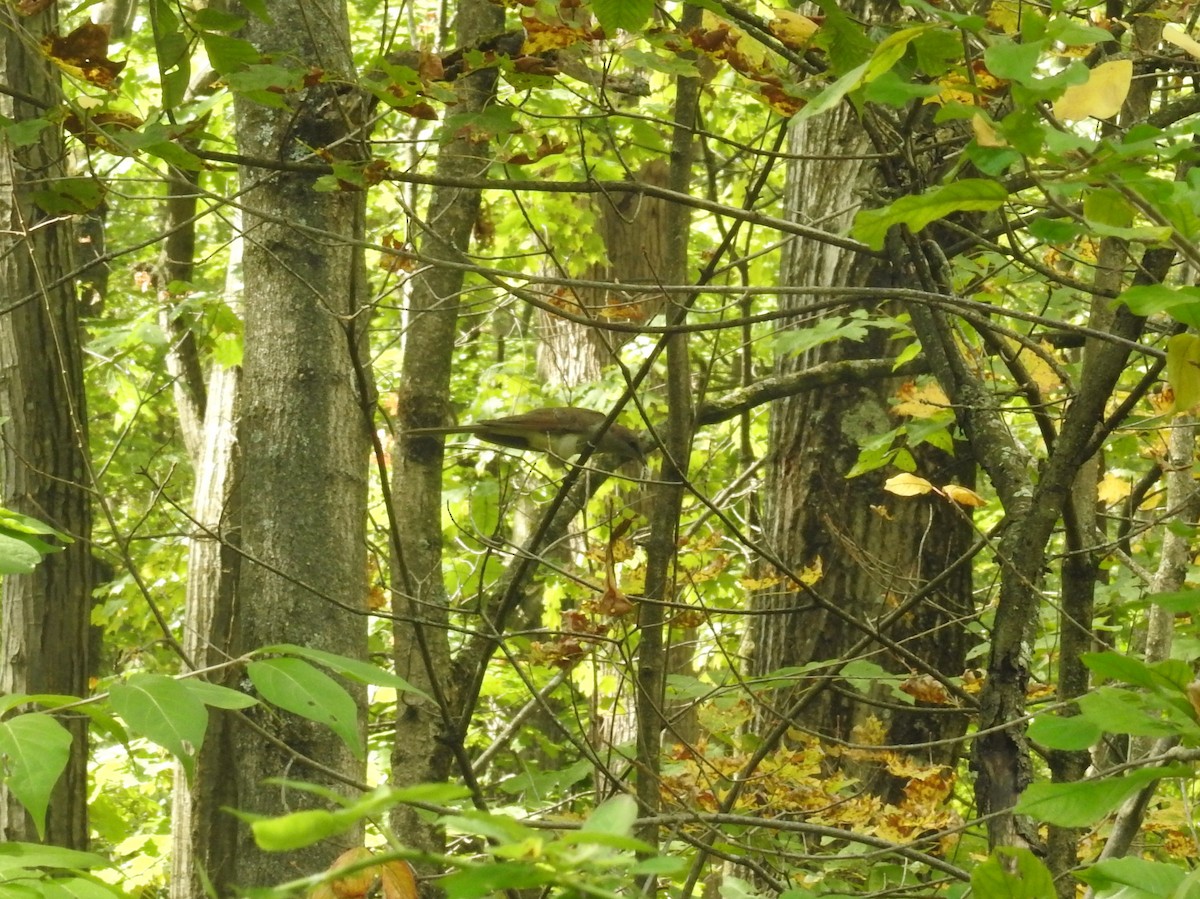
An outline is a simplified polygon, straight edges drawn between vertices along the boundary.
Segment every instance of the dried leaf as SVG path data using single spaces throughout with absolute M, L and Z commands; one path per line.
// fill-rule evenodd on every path
M 996 148 L 1008 146 L 1008 142 L 999 134 L 989 120 L 981 113 L 976 112 L 971 118 L 971 126 L 978 146 Z
M 933 492 L 935 488 L 932 483 L 925 479 L 909 473 L 902 473 L 889 478 L 884 485 L 884 490 L 899 496 L 916 496 L 923 495 Z
M 1162 39 L 1167 42 L 1179 47 L 1194 57 L 1200 58 L 1200 43 L 1191 37 L 1179 24 L 1169 23 L 1163 26 Z
M 805 586 L 812 586 L 819 582 L 823 576 L 823 560 L 818 556 L 809 565 L 795 573 L 795 579 Z
M 968 488 L 953 484 L 947 484 L 940 490 L 947 498 L 959 505 L 969 507 L 980 507 L 986 505 L 987 501 L 979 495 Z
M 807 46 L 813 36 L 819 28 L 818 23 L 810 18 L 788 9 L 777 8 L 773 10 L 775 17 L 769 25 L 770 31 L 783 43 L 791 49 L 801 49 Z
M 1119 112 L 1131 86 L 1133 67 L 1131 59 L 1121 59 L 1101 64 L 1091 71 L 1086 83 L 1070 86 L 1054 104 L 1053 111 L 1058 118 L 1069 121 L 1076 121 L 1092 117 L 1102 119 L 1110 118 Z
M 1189 683 L 1185 689 L 1189 702 L 1196 713 L 1200 717 L 1200 679 Z
M 382 889 L 384 899 L 418 899 L 418 890 L 415 874 L 412 867 L 407 862 L 400 860 L 393 860 L 381 866 L 382 872 Z
M 41 48 L 44 54 L 65 71 L 90 83 L 106 89 L 115 89 L 116 78 L 127 62 L 117 62 L 107 58 L 109 31 L 108 25 L 88 23 L 77 28 L 63 38 L 53 32 L 42 37 Z

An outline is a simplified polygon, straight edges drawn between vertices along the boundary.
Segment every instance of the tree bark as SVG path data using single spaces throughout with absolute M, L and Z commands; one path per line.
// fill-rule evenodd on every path
M 239 653 L 282 641 L 354 657 L 366 656 L 365 517 L 369 433 L 364 412 L 369 398 L 360 395 L 355 326 L 366 277 L 356 242 L 363 240 L 363 194 L 354 192 L 316 192 L 310 175 L 242 170 L 242 185 L 246 203 L 244 264 L 245 347 L 238 443 L 243 462 L 240 495 L 243 558 L 234 618 L 234 645 Z M 359 156 L 362 98 L 338 86 L 353 80 L 346 4 L 338 0 L 279 0 L 269 4 L 269 22 L 250 14 L 244 35 L 260 52 L 298 61 L 324 73 L 324 79 L 290 97 L 288 108 L 267 107 L 240 96 L 236 99 L 238 150 L 247 157 L 297 159 L 323 147 L 342 158 Z M 314 795 L 263 782 L 277 776 L 309 781 L 346 793 L 342 779 L 361 783 L 364 765 L 329 729 L 281 711 L 259 711 L 253 719 L 280 743 L 271 743 L 239 721 L 232 727 L 237 763 L 232 770 L 240 810 L 261 814 L 279 814 L 321 803 Z M 268 855 L 257 849 L 245 825 L 240 825 L 233 864 L 218 878 L 219 891 L 268 885 L 292 876 L 324 869 L 335 856 L 360 838 L 353 832 L 302 853 Z M 362 704 L 362 690 L 349 688 Z
M 903 381 L 885 378 L 870 382 L 837 384 L 781 400 L 772 407 L 764 524 L 771 548 L 792 570 L 821 569 L 813 590 L 867 627 L 954 564 L 968 549 L 971 531 L 964 512 L 939 497 L 894 498 L 881 489 L 885 479 L 896 472 L 890 466 L 847 479 L 863 443 L 898 426 L 888 404 Z M 848 227 L 873 170 L 863 157 L 872 150 L 857 113 L 847 105 L 796 127 L 789 148 L 795 156 L 788 173 L 788 206 L 799 221 L 821 221 L 834 232 Z M 756 675 L 817 660 L 845 660 L 863 635 L 806 592 L 796 592 L 786 584 L 756 596 L 755 609 L 769 613 L 751 619 L 752 669 Z M 962 671 L 967 638 L 958 624 L 971 608 L 969 566 L 961 565 L 884 635 L 905 652 L 873 655 L 875 661 L 897 674 L 912 671 L 922 659 L 926 670 L 954 677 Z M 966 717 L 946 715 L 943 710 L 884 713 L 844 683 L 822 689 L 802 683 L 810 700 L 797 726 L 841 739 L 851 739 L 854 728 L 872 714 L 887 719 L 888 743 L 923 743 L 962 734 Z M 898 280 L 888 264 L 829 246 L 797 241 L 791 244 L 781 272 L 784 283 L 884 287 Z M 783 377 L 808 368 L 846 361 L 894 356 L 900 349 L 885 330 L 872 328 L 862 340 L 842 340 L 778 358 L 777 375 Z M 911 449 L 918 474 L 937 485 L 974 483 L 970 458 L 923 446 Z M 797 700 L 795 694 L 774 696 L 774 706 L 759 717 L 763 729 L 779 728 L 778 713 Z M 953 744 L 921 752 L 926 763 L 950 763 L 957 753 Z M 886 795 L 895 784 L 884 778 L 872 786 Z M 796 309 L 808 302 L 803 296 L 789 294 Z
M 15 150 L 6 140 L 0 154 L 0 278 L 6 305 L 33 295 L 33 299 L 13 305 L 0 318 L 0 436 L 3 440 L 3 506 L 44 521 L 73 539 L 61 552 L 48 555 L 30 575 L 5 575 L 1 595 L 0 693 L 51 693 L 83 696 L 87 691 L 89 671 L 89 613 L 96 574 L 91 554 L 90 476 L 87 453 L 87 421 L 77 305 L 71 283 L 47 289 L 42 284 L 71 269 L 73 235 L 69 217 L 47 215 L 32 202 L 33 190 L 49 190 L 66 175 L 61 130 L 50 124 L 35 143 Z M 4 82 L 13 92 L 56 104 L 59 93 L 58 76 L 36 48 L 39 36 L 55 27 L 54 9 L 33 18 L 20 18 L 12 5 L 4 6 L 0 67 Z M 47 817 L 46 840 L 81 849 L 87 844 L 86 719 L 83 715 L 62 719 L 74 738 L 70 761 L 52 796 Z M 23 809 L 5 792 L 0 800 L 0 840 L 33 840 L 37 836 Z M 37 117 L 43 112 L 6 94 L 0 98 L 0 114 L 20 123 Z
M 208 385 L 192 506 L 193 532 L 189 542 L 183 645 L 193 666 L 204 668 L 227 662 L 232 651 L 232 631 L 240 556 L 238 492 L 240 457 L 235 433 L 240 401 L 240 368 L 213 364 Z M 205 895 L 201 873 L 223 871 L 236 850 L 237 828 L 231 827 L 225 809 L 236 806 L 237 796 L 233 779 L 223 775 L 237 765 L 228 716 L 212 715 L 204 744 L 197 753 L 193 782 L 187 783 L 182 766 L 176 766 L 172 813 L 173 841 L 171 899 L 202 899 Z M 240 295 L 241 239 L 232 244 L 225 293 L 232 303 Z M 223 674 L 209 675 L 210 680 L 235 688 L 239 672 L 228 668 Z
M 450 680 L 450 657 L 441 546 L 443 441 L 429 437 L 407 438 L 408 429 L 451 424 L 449 385 L 463 277 L 461 270 L 433 264 L 413 280 L 403 358 L 403 385 L 398 396 L 398 420 L 401 432 L 394 454 L 394 505 L 400 553 L 393 561 L 396 662 L 399 674 L 437 698 L 439 709 L 418 698 L 401 697 L 397 713 L 397 739 L 392 752 L 392 778 L 396 785 L 445 780 L 450 772 L 456 745 L 460 748 L 470 711 L 459 707 Z M 424 258 L 455 260 L 467 247 L 481 206 L 479 189 L 440 187 L 434 191 L 426 217 L 420 252 Z M 487 144 L 459 135 L 443 143 L 435 168 L 439 177 L 480 177 L 489 167 Z M 464 0 L 458 8 L 458 46 L 467 47 L 503 30 L 504 10 L 486 0 Z M 468 114 L 482 110 L 493 98 L 497 80 L 495 69 L 483 69 L 456 82 L 458 101 L 447 114 Z M 393 812 L 392 825 L 413 846 L 436 850 L 442 847 L 442 834 L 404 805 Z

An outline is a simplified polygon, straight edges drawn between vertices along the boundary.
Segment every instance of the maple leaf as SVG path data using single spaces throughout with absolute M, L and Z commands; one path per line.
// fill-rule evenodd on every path
M 950 405 L 950 401 L 940 386 L 934 381 L 919 387 L 910 381 L 906 381 L 897 392 L 898 403 L 891 408 L 893 414 L 904 415 L 920 419 L 931 418 L 946 411 Z

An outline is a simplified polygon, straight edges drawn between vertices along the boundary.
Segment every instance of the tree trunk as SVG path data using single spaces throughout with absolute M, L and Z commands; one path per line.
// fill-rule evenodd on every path
M 822 660 L 847 660 L 867 629 L 963 556 L 970 542 L 970 528 L 963 512 L 939 497 L 909 498 L 890 496 L 881 486 L 897 470 L 888 467 L 847 479 L 863 442 L 897 427 L 888 402 L 901 385 L 897 378 L 874 383 L 842 385 L 781 400 L 772 407 L 765 527 L 770 547 L 791 570 L 821 570 L 813 592 L 796 592 L 786 583 L 755 598 L 756 609 L 773 613 L 752 619 L 753 671 L 758 676 L 782 667 Z M 801 124 L 792 135 L 791 152 L 796 154 L 788 172 L 788 207 L 801 222 L 822 221 L 834 232 L 847 228 L 857 208 L 856 198 L 873 173 L 862 156 L 872 151 L 855 112 L 846 106 Z M 872 644 L 869 657 L 893 672 L 919 671 L 918 662 L 949 677 L 962 673 L 966 634 L 956 625 L 971 607 L 969 568 L 963 565 L 884 634 L 894 649 L 880 654 Z M 796 241 L 784 261 L 782 280 L 787 284 L 887 286 L 896 279 L 887 264 L 816 243 Z M 844 740 L 872 714 L 888 717 L 844 682 L 813 690 L 827 671 L 814 681 L 797 685 L 809 697 L 797 726 Z M 894 355 L 899 349 L 884 329 L 870 329 L 862 340 L 841 340 L 778 359 L 777 368 L 782 375 L 819 363 Z M 939 713 L 922 715 L 919 709 L 890 717 L 888 742 L 913 744 L 962 734 L 966 718 Z M 918 474 L 938 485 L 973 483 L 970 460 L 927 447 L 913 449 Z M 762 716 L 761 725 L 768 730 L 781 724 L 776 714 L 798 696 L 775 695 L 773 708 Z M 925 753 L 927 762 L 949 763 L 956 754 L 951 745 Z M 862 623 L 859 629 L 833 613 L 832 606 Z M 797 295 L 784 303 L 802 309 L 809 299 Z M 874 786 L 888 793 L 889 781 Z
M 42 284 L 71 269 L 72 235 L 70 217 L 46 215 L 31 202 L 33 190 L 51 190 L 64 175 L 65 154 L 58 126 L 45 127 L 36 143 L 15 149 L 6 141 L 0 152 L 0 275 L 6 307 L 0 318 L 0 435 L 3 439 L 3 506 L 39 519 L 73 538 L 63 551 L 47 556 L 30 575 L 5 575 L 0 600 L 0 694 L 27 693 L 86 694 L 89 673 L 89 616 L 95 576 L 91 550 L 90 476 L 87 461 L 87 422 L 77 306 L 71 283 L 45 289 Z M 19 18 L 13 6 L 5 5 L 0 67 L 4 82 L 14 94 L 56 102 L 59 78 L 36 48 L 38 36 L 54 28 L 54 10 L 33 18 Z M 71 759 L 51 798 L 47 819 L 46 840 L 82 849 L 87 843 L 86 718 L 81 715 L 62 719 L 74 737 Z M 36 834 L 23 809 L 6 793 L 0 802 L 0 840 L 36 840 Z M 0 98 L 0 114 L 19 123 L 36 117 L 43 111 L 5 95 Z
M 232 628 L 240 557 L 239 548 L 237 487 L 240 467 L 236 430 L 240 392 L 240 369 L 213 364 L 209 380 L 193 499 L 194 532 L 189 542 L 187 586 L 183 645 L 193 665 L 200 669 L 227 661 L 232 650 Z M 182 766 L 176 766 L 172 814 L 173 845 L 171 899 L 201 899 L 205 896 L 200 872 L 220 872 L 234 855 L 237 832 L 224 809 L 235 806 L 237 796 L 232 778 L 222 775 L 236 764 L 228 716 L 212 715 L 203 746 L 197 754 L 193 782 L 187 783 Z M 240 295 L 241 239 L 232 245 L 225 291 L 231 302 Z M 210 675 L 211 680 L 235 688 L 240 672 L 227 669 L 224 675 Z
M 238 652 L 284 641 L 356 658 L 366 655 L 365 469 L 369 446 L 354 327 L 365 276 L 356 242 L 362 240 L 363 194 L 352 192 L 315 192 L 313 178 L 299 173 L 264 173 L 247 167 L 241 175 L 246 204 L 244 265 L 245 347 L 238 443 L 243 463 L 240 494 L 243 558 L 234 623 Z M 333 144 L 336 154 L 355 154 L 363 107 L 358 96 L 338 88 L 353 77 L 345 2 L 334 0 L 280 0 L 269 5 L 269 22 L 250 15 L 244 34 L 260 51 L 319 67 L 326 79 L 294 95 L 289 109 L 268 107 L 237 97 L 238 150 L 248 158 L 296 159 Z M 320 803 L 314 795 L 263 782 L 272 776 L 314 782 L 341 792 L 362 780 L 363 764 L 330 729 L 277 710 L 256 713 L 256 721 L 281 743 L 271 743 L 242 723 L 233 725 L 238 808 L 258 814 L 279 814 Z M 231 882 L 243 887 L 263 886 L 322 869 L 359 836 L 352 832 L 310 851 L 270 856 L 258 850 L 241 824 L 234 863 L 218 882 L 223 895 Z
M 469 712 L 459 708 L 451 689 L 446 600 L 442 570 L 442 440 L 428 437 L 409 439 L 403 433 L 411 428 L 450 423 L 449 385 L 463 275 L 460 269 L 432 265 L 414 279 L 403 357 L 403 384 L 398 397 L 398 420 L 401 432 L 395 451 L 393 499 L 401 553 L 393 560 L 394 578 L 395 648 L 398 673 L 440 700 L 442 709 L 414 697 L 401 697 L 397 713 L 397 738 L 392 755 L 392 780 L 398 786 L 446 779 L 450 772 L 455 742 L 460 746 Z M 479 190 L 439 186 L 433 193 L 420 246 L 423 258 L 455 260 L 467 247 L 480 209 Z M 478 177 L 487 171 L 490 159 L 486 146 L 461 135 L 442 144 L 436 167 L 438 177 Z M 504 10 L 486 0 L 464 0 L 458 8 L 458 45 L 466 48 L 503 29 Z M 492 100 L 498 75 L 494 69 L 484 69 L 455 82 L 459 102 L 446 114 L 479 112 Z M 442 836 L 408 806 L 395 809 L 391 826 L 412 846 L 436 850 L 442 846 Z

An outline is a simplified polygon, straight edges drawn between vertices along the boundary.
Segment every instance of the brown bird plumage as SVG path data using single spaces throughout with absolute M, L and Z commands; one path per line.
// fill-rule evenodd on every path
M 589 443 L 594 444 L 597 452 L 638 460 L 643 460 L 642 440 L 635 431 L 615 423 L 601 434 L 600 429 L 607 417 L 604 413 L 577 407 L 549 407 L 500 418 L 483 420 L 461 426 L 410 429 L 408 435 L 439 435 L 457 433 L 468 433 L 484 441 L 521 450 L 535 450 L 547 453 L 552 457 L 565 460 L 580 454 Z

